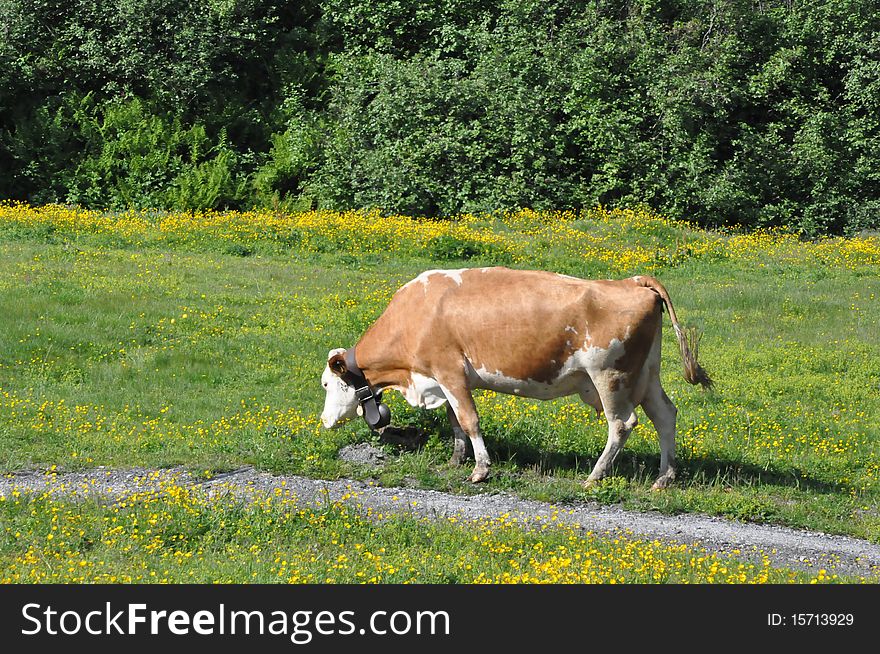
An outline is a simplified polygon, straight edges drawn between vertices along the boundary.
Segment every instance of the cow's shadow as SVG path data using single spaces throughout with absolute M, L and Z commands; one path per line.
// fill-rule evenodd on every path
M 803 489 L 822 494 L 834 494 L 850 491 L 846 484 L 827 481 L 816 477 L 812 471 L 794 467 L 783 467 L 772 464 L 766 467 L 729 458 L 719 458 L 706 455 L 685 457 L 679 451 L 676 472 L 676 485 L 689 481 L 696 484 L 741 486 L 764 485 Z M 547 452 L 521 442 L 515 443 L 497 438 L 486 438 L 486 445 L 492 461 L 508 461 L 520 468 L 539 469 L 543 474 L 552 475 L 557 471 L 573 471 L 584 478 L 588 475 L 600 452 L 589 454 L 584 452 L 566 451 Z M 660 454 L 638 452 L 624 448 L 617 457 L 610 474 L 632 479 L 646 479 L 651 482 L 659 473 Z M 436 434 L 451 445 L 453 434 L 448 422 L 433 412 L 424 412 L 418 425 L 419 429 Z M 473 452 L 468 443 L 468 456 L 472 458 Z
M 730 459 L 705 456 L 683 458 L 679 455 L 676 470 L 677 483 L 689 481 L 711 485 L 769 485 L 804 489 L 819 493 L 838 493 L 848 491 L 846 484 L 830 482 L 817 478 L 808 471 L 797 468 L 782 468 L 772 465 L 767 468 L 750 463 Z M 544 452 L 531 446 L 520 444 L 515 445 L 496 441 L 487 445 L 490 455 L 494 461 L 509 461 L 519 467 L 537 468 L 546 474 L 552 475 L 557 471 L 573 471 L 586 477 L 598 457 L 574 452 Z M 660 455 L 628 451 L 624 449 L 618 456 L 610 474 L 624 477 L 628 479 L 655 478 L 659 471 Z

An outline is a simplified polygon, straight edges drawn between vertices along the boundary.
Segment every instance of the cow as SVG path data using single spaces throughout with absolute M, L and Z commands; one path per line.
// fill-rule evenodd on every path
M 351 348 L 330 350 L 321 381 L 326 394 L 321 423 L 329 429 L 361 414 L 374 429 L 387 424 L 391 416 L 380 400 L 382 390 L 398 390 L 410 405 L 432 410 L 444 405 L 455 436 L 451 464 L 463 464 L 469 439 L 476 462 L 468 481 L 476 483 L 488 478 L 490 463 L 471 391 L 481 389 L 543 400 L 578 394 L 583 402 L 604 413 L 608 426 L 607 443 L 584 485 L 591 485 L 605 476 L 637 423 L 636 407 L 641 406 L 659 434 L 661 468 L 652 488 L 663 489 L 675 479 L 676 409 L 660 382 L 662 307 L 666 307 L 678 341 L 686 381 L 709 389 L 713 382 L 697 361 L 695 343 L 680 325 L 666 288 L 652 276 L 637 276 L 621 280 L 587 280 L 551 272 L 493 267 L 426 271 L 397 290 L 385 310 Z

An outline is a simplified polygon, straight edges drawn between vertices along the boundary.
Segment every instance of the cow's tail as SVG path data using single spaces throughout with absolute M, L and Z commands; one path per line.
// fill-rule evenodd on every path
M 677 339 L 683 363 L 685 380 L 691 384 L 699 384 L 704 388 L 711 388 L 713 381 L 705 370 L 699 364 L 697 360 L 699 337 L 695 328 L 684 329 L 678 321 L 672 302 L 666 289 L 657 279 L 649 276 L 638 276 L 633 278 L 636 283 L 653 291 L 659 296 L 667 308 Z

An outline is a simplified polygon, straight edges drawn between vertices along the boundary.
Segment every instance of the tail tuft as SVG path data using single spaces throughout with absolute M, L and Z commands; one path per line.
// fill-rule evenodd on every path
M 637 276 L 632 278 L 634 282 L 655 292 L 660 298 L 667 309 L 675 332 L 683 362 L 684 376 L 687 382 L 694 385 L 699 384 L 705 389 L 710 389 L 713 385 L 713 381 L 705 370 L 701 367 L 697 361 L 698 346 L 700 337 L 695 328 L 689 328 L 685 331 L 681 326 L 679 322 L 670 298 L 664 286 L 655 278 L 648 276 Z
M 708 373 L 697 361 L 699 342 L 701 336 L 694 327 L 683 329 L 677 324 L 673 323 L 683 362 L 685 380 L 692 385 L 700 384 L 704 389 L 712 389 L 713 382 Z

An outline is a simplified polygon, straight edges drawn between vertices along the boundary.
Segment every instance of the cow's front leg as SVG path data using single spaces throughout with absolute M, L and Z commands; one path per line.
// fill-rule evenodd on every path
M 453 430 L 453 452 L 450 461 L 450 465 L 460 465 L 464 463 L 467 452 L 467 435 L 460 425 L 451 406 L 448 402 L 446 406 L 447 415 Z
M 446 396 L 453 415 L 459 426 L 460 430 L 464 432 L 470 440 L 474 452 L 475 466 L 468 480 L 474 483 L 482 482 L 488 477 L 490 462 L 489 456 L 479 426 L 479 419 L 471 393 L 464 384 L 452 386 L 441 385 Z M 456 437 L 456 448 L 458 448 L 458 437 Z M 455 431 L 455 422 L 452 427 Z M 453 461 L 456 455 L 454 450 Z

